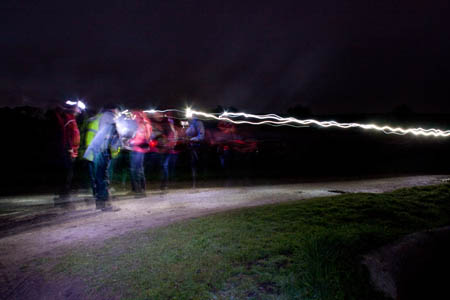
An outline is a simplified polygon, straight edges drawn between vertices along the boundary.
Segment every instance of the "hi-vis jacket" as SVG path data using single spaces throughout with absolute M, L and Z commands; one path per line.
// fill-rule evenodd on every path
M 102 115 L 101 113 L 98 114 L 88 119 L 87 129 L 85 137 L 85 145 L 86 149 L 88 148 L 98 131 L 99 127 L 99 122 Z M 87 153 L 84 158 L 90 161 L 93 161 L 94 156 L 93 152 Z
M 99 128 L 99 122 L 102 115 L 101 113 L 94 116 L 88 120 L 87 130 L 85 138 L 85 143 L 88 147 L 97 133 Z
M 107 111 L 102 114 L 97 115 L 95 119 L 92 119 L 92 124 L 88 124 L 88 128 L 92 128 L 91 134 L 87 133 L 85 140 L 87 144 L 87 148 L 83 158 L 90 161 L 93 161 L 95 155 L 106 151 L 110 153 L 113 158 L 117 156 L 120 150 L 120 141 L 118 137 L 115 125 L 114 118 L 114 113 Z

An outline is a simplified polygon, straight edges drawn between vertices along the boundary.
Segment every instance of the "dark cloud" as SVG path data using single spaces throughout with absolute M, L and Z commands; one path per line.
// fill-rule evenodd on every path
M 95 1 L 68 5 L 66 1 L 5 1 L 1 3 L 0 52 L 3 62 L 0 72 L 0 105 L 20 105 L 24 103 L 43 103 L 49 99 L 83 96 L 95 107 L 112 100 L 136 107 L 184 105 L 185 100 L 204 107 L 231 106 L 254 111 L 283 111 L 295 104 L 310 105 L 315 112 L 330 112 L 387 111 L 404 102 L 419 111 L 434 112 L 450 111 L 449 71 L 448 4 L 440 0 L 427 4 L 411 1 L 379 1 L 369 4 L 362 1 L 319 1 L 308 3 L 292 1 Z

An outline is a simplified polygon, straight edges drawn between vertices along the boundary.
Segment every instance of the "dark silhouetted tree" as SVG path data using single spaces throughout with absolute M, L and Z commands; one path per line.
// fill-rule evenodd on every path
M 224 111 L 231 112 L 238 112 L 238 109 L 236 107 L 232 106 L 224 107 L 220 105 L 218 105 L 211 111 L 214 113 L 223 113 Z
M 303 118 L 312 116 L 312 112 L 310 108 L 310 107 L 300 104 L 295 105 L 295 106 L 288 108 L 287 112 L 289 116 Z
M 405 104 L 401 104 L 401 105 L 396 106 L 392 111 L 393 114 L 399 116 L 409 116 L 415 114 L 415 113 L 412 109 L 412 108 Z

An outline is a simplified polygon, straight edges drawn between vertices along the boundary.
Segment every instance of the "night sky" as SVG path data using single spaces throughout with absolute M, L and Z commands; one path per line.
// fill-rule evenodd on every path
M 54 100 L 78 97 L 85 98 L 90 106 L 97 107 L 110 102 L 122 103 L 129 107 L 182 107 L 191 103 L 197 108 L 207 109 L 222 105 L 254 112 L 286 112 L 287 108 L 299 104 L 308 106 L 316 113 L 388 112 L 398 105 L 407 103 L 415 112 L 434 113 L 450 113 L 450 24 L 448 0 L 420 1 L 363 1 L 359 0 L 285 1 L 111 1 L 23 1 L 1 0 L 0 5 L 0 106 L 34 105 L 43 106 Z

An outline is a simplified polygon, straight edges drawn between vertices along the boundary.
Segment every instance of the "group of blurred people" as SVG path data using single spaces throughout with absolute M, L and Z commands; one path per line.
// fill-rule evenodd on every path
M 61 141 L 65 173 L 60 194 L 61 199 L 68 197 L 73 176 L 73 168 L 75 159 L 80 156 L 87 161 L 91 188 L 96 201 L 96 208 L 104 210 L 112 210 L 116 209 L 111 205 L 109 190 L 109 179 L 113 170 L 110 162 L 120 155 L 129 155 L 129 170 L 131 185 L 131 193 L 137 197 L 145 196 L 146 186 L 146 180 L 144 167 L 146 156 L 151 155 L 153 160 L 159 162 L 161 170 L 161 189 L 165 190 L 173 176 L 179 152 L 183 149 L 189 152 L 193 188 L 196 187 L 199 169 L 202 158 L 202 149 L 206 144 L 216 146 L 221 167 L 228 177 L 230 175 L 231 151 L 256 151 L 256 142 L 245 142 L 237 135 L 235 125 L 220 120 L 216 129 L 208 133 L 203 122 L 195 117 L 184 120 L 171 111 L 161 112 L 148 112 L 136 110 L 124 110 L 115 105 L 108 105 L 95 115 L 89 118 L 83 126 L 85 130 L 82 141 L 76 119 L 76 115 L 82 111 L 77 103 L 68 101 L 56 110 L 62 134 Z M 81 145 L 84 151 L 79 155 Z

